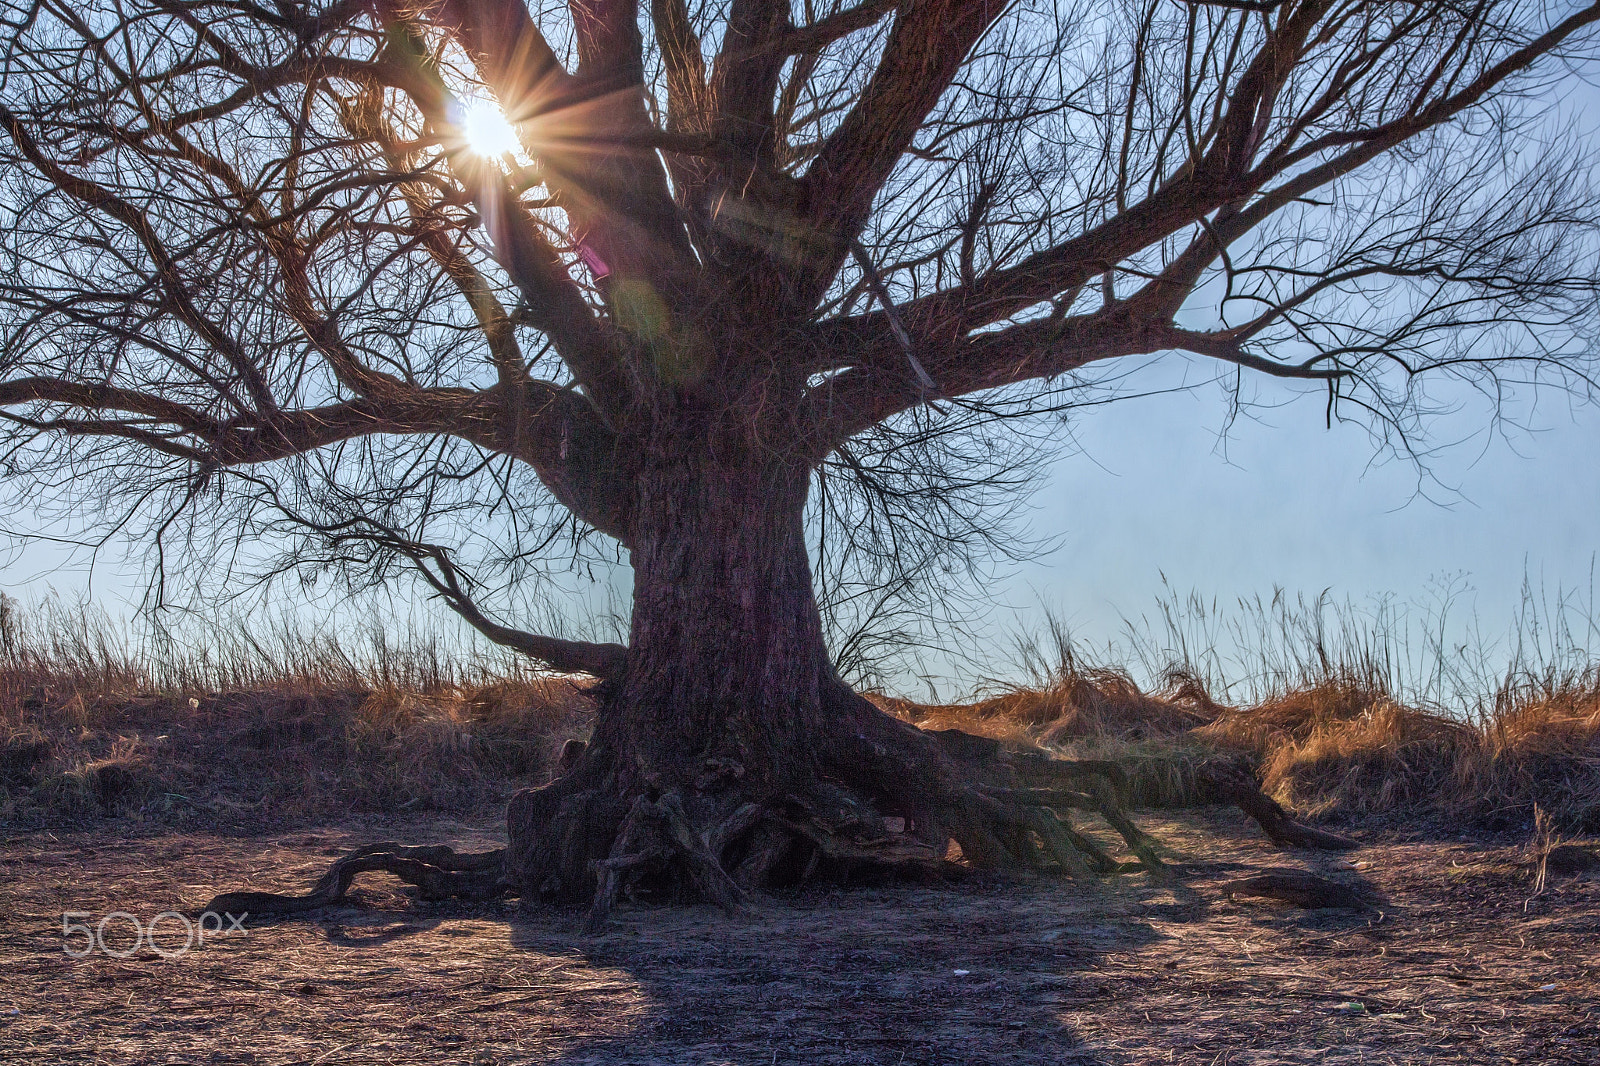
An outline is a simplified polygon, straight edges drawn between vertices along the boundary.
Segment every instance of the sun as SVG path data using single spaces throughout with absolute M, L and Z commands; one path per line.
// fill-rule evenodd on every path
M 482 99 L 471 99 L 463 102 L 459 127 L 468 149 L 479 156 L 496 159 L 521 151 L 519 135 L 495 102 Z

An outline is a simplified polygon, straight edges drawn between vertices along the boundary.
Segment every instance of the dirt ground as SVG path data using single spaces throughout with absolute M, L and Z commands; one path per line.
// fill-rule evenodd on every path
M 97 949 L 77 959 L 87 934 L 62 935 L 63 912 L 92 927 L 116 910 L 147 924 L 162 911 L 196 908 L 219 888 L 297 889 L 351 844 L 382 837 L 496 847 L 499 826 L 417 822 L 380 831 L 358 823 L 273 837 L 30 833 L 0 841 L 0 1062 L 187 1063 L 1110 1063 L 1600 1063 L 1600 881 L 1559 881 L 1537 899 L 1513 839 L 1411 839 L 1375 830 L 1357 833 L 1366 846 L 1344 857 L 1275 850 L 1234 812 L 1217 809 L 1141 819 L 1184 865 L 1165 885 L 1135 877 L 1082 884 L 1058 880 L 815 891 L 765 901 L 757 918 L 732 920 L 703 907 L 620 909 L 604 935 L 583 936 L 581 911 L 415 903 L 385 877 L 369 875 L 353 906 L 210 938 L 182 954 L 183 926 L 172 916 L 157 924 L 156 943 L 119 960 Z M 1374 890 L 1376 910 L 1307 910 L 1223 895 L 1218 884 L 1272 866 L 1306 868 Z M 104 946 L 123 952 L 134 940 L 129 917 L 107 922 Z

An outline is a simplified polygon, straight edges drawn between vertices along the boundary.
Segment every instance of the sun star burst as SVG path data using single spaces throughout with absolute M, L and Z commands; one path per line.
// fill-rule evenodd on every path
M 488 158 L 498 158 L 520 151 L 519 135 L 495 102 L 476 98 L 464 103 L 459 127 L 467 146 L 473 153 Z

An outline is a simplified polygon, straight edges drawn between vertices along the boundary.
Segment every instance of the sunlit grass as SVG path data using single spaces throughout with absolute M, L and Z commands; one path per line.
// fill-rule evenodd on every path
M 163 649 L 130 641 L 104 614 L 50 602 L 26 611 L 0 597 L 0 824 L 40 824 L 116 813 L 179 822 L 308 821 L 361 811 L 493 809 L 515 787 L 542 782 L 562 741 L 586 734 L 595 708 L 579 684 L 533 671 L 511 657 L 451 646 L 427 635 L 368 633 L 355 644 L 281 625 L 217 626 L 211 639 Z M 1276 665 L 1231 689 L 1181 657 L 1143 686 L 1122 666 L 1092 662 L 1062 633 L 1029 649 L 1033 678 L 978 702 L 932 706 L 876 695 L 884 709 L 926 728 L 955 728 L 1069 756 L 1122 760 L 1137 803 L 1172 807 L 1205 799 L 1196 784 L 1217 760 L 1252 769 L 1268 793 L 1307 817 L 1433 819 L 1455 824 L 1524 829 L 1542 809 L 1561 832 L 1600 831 L 1600 665 L 1567 655 L 1528 659 L 1526 640 L 1466 707 L 1450 710 L 1421 696 L 1383 648 L 1396 638 L 1374 624 L 1358 633 L 1349 617 L 1340 644 L 1299 640 L 1291 617 L 1257 629 L 1259 660 Z
M 523 667 L 514 659 L 447 649 L 431 634 L 354 634 L 355 644 L 298 630 L 290 623 L 216 626 L 210 637 L 179 650 L 136 644 L 103 613 L 50 600 L 25 612 L 0 595 L 0 825 L 28 825 L 116 815 L 166 824 L 280 825 L 376 812 L 443 810 L 461 814 L 495 811 L 515 788 L 544 782 L 561 742 L 586 733 L 593 708 L 578 684 Z

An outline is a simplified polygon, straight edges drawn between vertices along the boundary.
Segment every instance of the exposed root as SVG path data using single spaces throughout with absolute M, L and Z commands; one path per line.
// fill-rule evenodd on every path
M 1279 846 L 1329 850 L 1349 850 L 1360 846 L 1357 842 L 1341 836 L 1301 824 L 1293 820 L 1281 806 L 1263 793 L 1253 780 L 1238 771 L 1214 771 L 1206 775 L 1203 785 L 1216 798 L 1236 805 L 1259 824 L 1270 839 Z
M 937 880 L 975 870 L 1052 872 L 1074 877 L 1144 871 L 1157 878 L 1168 875 L 1154 840 L 1133 824 L 1121 805 L 1122 771 L 1113 762 L 1057 760 L 1031 753 L 1007 753 L 991 740 L 953 731 L 925 733 L 871 709 L 849 720 L 830 760 L 804 784 L 763 790 L 737 760 L 720 755 L 686 771 L 680 788 L 652 788 L 636 765 L 599 745 L 563 751 L 563 775 L 545 787 L 514 795 L 508 813 L 508 849 L 460 856 L 448 847 L 408 847 L 385 842 L 343 856 L 303 897 L 244 891 L 219 895 L 205 909 L 223 915 L 297 915 L 341 901 L 357 873 L 384 870 L 417 887 L 422 898 L 482 900 L 512 895 L 588 903 L 588 928 L 598 930 L 620 899 L 702 899 L 732 914 L 748 911 L 752 894 L 821 877 L 837 881 L 894 877 Z M 1296 823 L 1244 774 L 1216 773 L 1205 784 L 1217 798 L 1240 805 L 1279 845 L 1345 849 L 1354 843 Z M 1074 809 L 1096 815 L 1119 836 L 1134 859 L 1121 861 L 1070 820 Z
M 949 872 L 953 864 L 946 861 L 944 849 L 914 838 L 906 839 L 904 834 L 885 833 L 881 836 L 853 836 L 831 828 L 813 818 L 792 818 L 775 815 L 770 820 L 771 827 L 795 840 L 807 841 L 814 849 L 813 858 L 842 869 L 865 866 L 897 869 L 903 872 L 937 876 Z M 768 860 L 763 863 L 771 869 L 777 862 Z M 769 843 L 769 848 L 775 852 L 777 845 Z M 821 862 L 809 862 L 813 869 Z
M 1129 869 L 1145 869 L 1157 875 L 1166 867 L 1155 850 L 1153 838 L 1135 826 L 1107 790 L 1097 782 L 1091 782 L 1095 789 L 1093 795 L 1062 789 L 1041 788 L 1025 790 L 986 788 L 985 795 L 1014 805 L 1046 809 L 1069 836 L 1074 847 L 1094 861 L 1096 873 L 1120 872 Z M 1064 808 L 1096 812 L 1121 836 L 1131 852 L 1138 857 L 1138 863 L 1119 864 L 1067 823 L 1057 812 Z M 1038 832 L 1037 826 L 1030 820 L 1030 828 Z
M 1128 802 L 1128 779 L 1123 767 L 1111 760 L 1063 759 L 1053 757 L 1040 752 L 1013 752 L 1005 754 L 1004 759 L 1020 780 L 1030 787 L 1041 788 L 1056 788 L 1067 785 L 1075 789 L 1087 788 L 1094 790 L 1101 788 L 1108 790 L 1113 803 L 1122 804 Z M 1001 757 L 998 751 L 993 758 L 997 759 Z
M 619 895 L 629 874 L 665 861 L 671 854 L 664 846 L 648 841 L 649 824 L 658 814 L 653 803 L 645 797 L 639 797 L 620 828 L 608 857 L 593 863 L 598 883 L 588 919 L 588 929 L 593 932 L 603 924 Z
M 1088 788 L 1104 805 L 1084 807 L 1096 811 L 1117 829 L 1142 861 L 1147 858 L 1140 848 L 1152 842 L 1122 815 L 1122 804 L 1126 802 L 1127 779 L 1121 767 L 1112 761 L 1055 759 L 1041 753 L 1025 752 L 1007 756 L 1019 778 L 1035 788 L 1056 791 L 1068 805 L 1081 806 L 1059 787 L 1066 782 L 1077 788 Z M 1353 840 L 1296 822 L 1279 804 L 1266 795 L 1249 775 L 1238 769 L 1208 768 L 1197 779 L 1198 791 L 1206 801 L 1233 804 L 1258 823 L 1272 842 L 1280 846 L 1328 850 L 1348 850 L 1360 846 Z
M 617 836 L 609 857 L 593 863 L 598 881 L 587 924 L 591 930 L 600 927 L 628 882 L 670 873 L 671 864 L 679 864 L 700 897 L 714 903 L 731 915 L 747 910 L 746 893 L 726 870 L 706 839 L 692 827 L 680 794 L 670 791 L 654 801 L 644 796 L 636 799 Z M 732 820 L 745 821 L 749 815 L 743 807 L 735 812 Z
M 309 892 L 300 896 L 251 891 L 224 893 L 213 898 L 200 912 L 232 917 L 242 922 L 249 916 L 264 917 L 301 914 L 341 902 L 356 875 L 364 872 L 385 871 L 418 888 L 422 898 L 429 900 L 460 899 L 483 901 L 510 894 L 514 888 L 505 875 L 505 849 L 460 855 L 447 846 L 409 846 L 387 842 L 364 846 L 336 861 Z
M 1081 876 L 1093 872 L 1105 874 L 1119 872 L 1120 864 L 1090 839 L 1078 832 L 1054 811 L 1046 809 L 1029 811 L 1028 826 L 1038 837 L 1046 853 L 1058 863 L 1065 872 L 1072 876 Z

